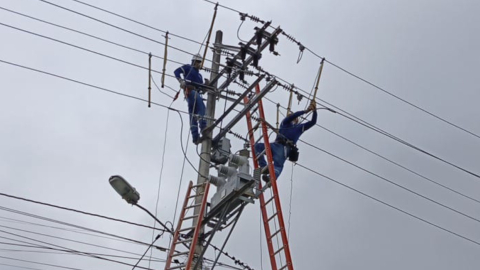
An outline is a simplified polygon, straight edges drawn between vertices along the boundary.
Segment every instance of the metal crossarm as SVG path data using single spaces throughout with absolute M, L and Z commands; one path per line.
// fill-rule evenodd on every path
M 268 128 L 265 121 L 261 121 L 262 133 L 265 146 L 265 153 L 267 157 L 267 164 L 270 176 L 270 183 L 272 190 L 272 195 L 268 198 L 267 192 L 262 192 L 259 196 L 263 222 L 264 226 L 270 260 L 272 266 L 272 270 L 284 270 L 282 269 L 294 270 L 291 257 L 289 245 L 279 197 L 279 194 L 276 182 L 273 160 L 270 144 L 268 140 Z M 255 144 L 254 131 L 251 119 L 250 111 L 246 112 L 247 125 L 249 132 L 249 137 L 254 165 L 255 170 L 262 170 L 259 166 L 258 161 L 258 157 L 255 151 Z M 258 106 L 261 120 L 265 118 L 262 101 L 261 98 L 258 102 Z M 257 96 L 260 92 L 260 85 L 256 85 L 256 90 Z M 273 209 L 269 214 L 267 210 L 267 204 Z M 273 242 L 279 243 L 278 247 L 274 248 Z M 246 104 L 250 101 L 245 96 L 244 100 Z M 259 189 L 262 190 L 262 185 L 260 180 Z M 275 228 L 278 223 L 279 228 Z

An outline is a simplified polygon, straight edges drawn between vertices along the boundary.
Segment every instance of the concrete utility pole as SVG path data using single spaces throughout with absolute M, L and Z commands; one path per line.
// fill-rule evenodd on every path
M 200 157 L 199 170 L 198 168 L 199 174 L 197 180 L 197 185 L 206 181 L 206 180 L 203 176 L 209 176 L 210 161 L 212 141 L 212 130 L 210 130 L 203 136 L 206 136 L 202 143 Z M 207 127 L 213 124 L 213 121 L 215 112 L 216 94 L 209 91 L 207 99 L 206 111 L 207 123 Z M 219 67 L 220 59 L 221 55 L 219 50 L 214 50 L 212 65 L 212 72 L 210 78 L 210 82 L 216 77 L 219 72 Z M 222 42 L 223 34 L 221 30 L 216 32 L 215 44 L 221 44 Z M 195 253 L 197 256 L 202 253 L 203 246 L 201 241 L 198 241 L 195 249 Z M 197 215 L 201 211 L 200 206 L 194 208 L 194 214 Z M 201 199 L 202 199 L 199 195 L 196 199 L 195 204 L 201 204 Z M 197 194 L 204 192 L 204 188 L 200 186 L 197 190 Z M 217 85 L 217 79 L 212 86 L 216 91 Z M 196 224 L 197 220 L 196 217 L 193 221 L 193 226 L 197 225 Z M 200 236 L 204 231 L 203 226 L 200 231 Z M 202 269 L 202 264 L 200 261 L 199 269 Z

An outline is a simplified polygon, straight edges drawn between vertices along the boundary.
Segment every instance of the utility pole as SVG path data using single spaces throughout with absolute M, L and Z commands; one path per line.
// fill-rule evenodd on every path
M 212 139 L 212 131 L 211 129 L 205 134 L 202 135 L 207 137 L 203 140 L 200 154 L 199 173 L 197 180 L 197 184 L 200 184 L 208 180 L 203 177 L 209 175 L 211 153 Z M 207 127 L 213 124 L 214 115 L 215 113 L 216 93 L 208 92 L 207 101 L 206 111 L 207 123 Z M 212 60 L 212 70 L 210 80 L 211 82 L 216 77 L 219 72 L 219 66 L 220 60 L 221 55 L 219 50 L 215 49 Z M 202 241 L 198 241 L 195 249 L 195 253 L 197 256 L 202 253 L 203 246 Z M 220 30 L 216 32 L 215 45 L 222 43 L 223 34 Z M 194 207 L 194 215 L 199 215 L 201 206 Z M 204 192 L 204 188 L 200 186 L 197 190 L 197 194 Z M 201 204 L 201 198 L 199 195 L 196 199 L 195 204 Z M 211 86 L 216 90 L 217 88 L 217 79 Z M 195 226 L 197 221 L 196 217 L 193 221 L 193 226 Z M 203 234 L 204 229 L 202 226 L 200 233 L 200 235 Z M 200 266 L 199 269 L 202 269 L 202 261 L 198 265 Z

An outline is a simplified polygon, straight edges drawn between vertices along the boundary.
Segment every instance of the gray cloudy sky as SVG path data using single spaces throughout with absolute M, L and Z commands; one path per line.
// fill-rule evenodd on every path
M 127 205 L 111 188 L 107 180 L 113 174 L 123 175 L 141 193 L 141 204 L 157 214 L 162 221 L 173 221 L 179 183 L 182 201 L 188 180 L 196 180 L 195 170 L 187 163 L 182 177 L 181 123 L 178 114 L 156 106 L 149 109 L 145 103 L 1 62 L 0 123 L 0 191 L 5 193 L 149 225 L 153 225 L 152 219 L 139 209 Z M 476 134 L 480 134 L 478 72 L 480 40 L 480 2 L 473 0 L 431 1 L 263 1 L 221 1 L 225 5 L 272 22 L 328 60 L 423 108 Z M 291 250 L 295 269 L 480 269 L 480 246 L 421 221 L 288 162 L 278 183 L 285 217 L 289 227 Z M 374 198 L 476 242 L 480 242 L 479 203 L 435 185 L 368 152 L 317 126 L 302 136 L 303 140 L 396 183 L 471 217 L 464 216 L 422 198 L 300 142 L 300 163 Z M 44 253 L 52 250 L 15 246 L 11 244 L 39 243 L 22 236 L 81 251 L 138 258 L 146 246 L 90 235 L 86 231 L 11 212 L 15 210 L 147 242 L 153 238 L 151 230 L 51 208 L 0 196 L 0 269 L 23 267 L 49 270 L 51 266 L 12 260 L 19 259 L 81 269 L 128 269 L 132 267 L 75 255 Z M 11 28 L 7 25 L 50 37 L 146 67 L 148 56 L 2 10 L 0 14 L 0 60 L 26 66 L 141 98 L 147 98 L 147 71 L 76 48 Z M 378 127 L 431 153 L 479 174 L 480 139 L 436 119 L 386 94 L 326 63 L 319 89 L 320 98 Z M 478 200 L 480 187 L 479 179 L 398 143 L 337 114 L 320 111 L 318 124 L 447 187 Z M 84 1 L 175 34 L 202 41 L 207 33 L 213 13 L 213 5 L 203 1 L 182 0 L 168 1 Z M 5 8 L 161 56 L 164 50 L 163 46 L 37 0 L 1 0 L 0 7 Z M 225 250 L 256 269 L 270 269 L 258 203 L 247 207 Z M 297 65 L 298 46 L 281 37 L 277 48 L 282 57 L 264 53 L 261 67 L 307 91 L 311 90 L 320 60 L 306 51 Z M 162 33 L 91 8 L 74 1 L 50 0 L 55 3 L 162 42 Z M 223 30 L 225 44 L 236 45 L 239 14 L 219 8 L 214 30 Z M 168 44 L 193 53 L 200 51 L 198 45 L 172 36 Z M 256 24 L 247 20 L 238 31 L 239 38 L 250 39 Z M 279 88 L 267 97 L 286 106 L 287 93 Z M 190 55 L 170 49 L 168 59 L 188 63 Z M 171 99 L 153 88 L 153 101 L 169 106 Z M 199 163 L 195 148 L 189 142 L 187 155 L 195 166 Z M 267 119 L 275 123 L 275 105 L 266 102 Z M 233 131 L 245 134 L 246 124 L 242 120 Z M 178 100 L 172 106 L 186 111 L 186 102 Z M 177 90 L 177 80 L 167 77 L 166 84 Z M 170 75 L 179 64 L 169 62 L 166 70 Z M 164 261 L 166 254 L 155 249 L 153 256 Z M 162 70 L 162 61 L 154 58 L 153 69 Z M 165 235 L 156 244 L 167 247 L 169 238 Z M 220 246 L 225 233 L 219 233 L 213 243 Z M 163 262 L 151 262 L 150 268 L 163 269 Z M 187 143 L 188 127 L 183 126 L 183 146 Z M 46 235 L 86 242 L 95 246 L 50 237 Z M 234 150 L 240 149 L 242 143 L 232 138 Z M 217 106 L 217 116 L 221 114 L 224 104 L 222 100 Z M 134 264 L 136 259 L 114 258 Z M 304 101 L 293 109 L 305 107 Z M 148 260 L 139 264 L 148 268 Z M 227 257 L 222 262 L 233 264 Z

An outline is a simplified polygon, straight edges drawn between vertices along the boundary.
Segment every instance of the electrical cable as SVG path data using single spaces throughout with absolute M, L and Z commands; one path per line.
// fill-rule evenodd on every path
M 54 77 L 55 77 L 87 86 L 100 90 L 118 95 L 134 99 L 148 103 L 148 100 L 130 95 L 118 92 L 94 85 L 80 81 L 72 79 L 62 76 L 58 75 L 48 72 L 37 69 L 32 68 L 0 59 L 0 62 L 32 71 L 33 71 Z M 159 103 L 153 102 L 151 102 L 151 104 L 184 114 L 188 114 L 187 112 L 176 109 L 174 109 L 168 106 Z
M 420 197 L 431 202 L 463 216 L 480 223 L 480 219 L 478 219 L 453 208 L 437 201 L 430 198 L 413 190 L 403 186 L 389 179 L 364 168 L 347 160 L 318 147 L 299 138 L 299 141 L 315 149 L 325 153 L 329 155 L 361 170 L 372 175 L 393 185 Z
M 151 29 L 154 30 L 158 31 L 162 33 L 166 33 L 167 31 L 162 30 L 151 26 L 149 25 L 127 17 L 101 8 L 100 7 L 77 0 L 71 0 L 73 1 L 93 8 L 110 14 L 135 23 Z M 203 43 L 178 35 L 175 34 L 168 31 L 169 36 L 173 36 L 182 39 L 201 45 L 203 45 Z
M 291 174 L 290 180 L 291 184 L 290 191 L 289 208 L 288 226 L 287 237 L 288 240 L 290 235 L 291 221 L 292 206 L 293 192 L 293 179 L 294 169 L 295 163 L 292 163 Z
M 62 266 L 56 264 L 52 264 L 44 263 L 33 261 L 21 259 L 13 258 L 12 257 L 0 256 L 0 258 L 17 261 L 30 263 L 40 265 L 47 266 L 64 269 L 73 270 L 84 270 L 86 269 L 77 268 Z M 26 268 L 29 269 L 37 269 L 35 268 Z M 22 268 L 24 268 L 23 266 Z
M 458 169 L 479 179 L 480 179 L 480 175 L 468 170 L 461 167 L 453 163 L 439 157 L 433 154 L 401 139 L 373 125 L 343 110 L 328 102 L 317 97 L 316 99 L 317 103 L 324 107 L 328 110 L 348 119 L 354 122 L 372 130 L 392 139 L 400 143 L 435 159 Z M 339 111 L 336 111 L 318 102 L 318 100 L 332 107 L 337 109 Z M 300 89 L 300 88 L 296 86 L 294 87 L 304 93 L 309 94 L 304 90 Z M 279 77 L 271 75 L 280 80 L 286 83 L 286 81 Z
M 101 20 L 85 14 L 76 11 L 48 1 L 44 0 L 37 0 L 39 1 L 68 11 L 76 14 L 90 19 L 101 23 L 117 29 L 133 35 L 150 41 L 161 45 L 165 45 L 165 43 L 160 42 L 154 39 L 141 35 L 129 30 L 120 27 Z M 184 53 L 189 55 L 193 55 L 193 54 L 189 52 L 182 49 L 180 49 L 174 46 L 169 45 L 168 47 Z
M 168 132 L 168 126 L 170 110 L 167 110 L 166 122 L 165 127 L 164 138 L 162 156 L 158 186 L 155 210 L 155 216 L 157 216 L 158 205 L 159 203 L 160 194 L 162 179 L 164 165 L 166 148 L 166 144 Z M 153 252 L 152 248 L 150 251 L 150 253 L 148 266 L 150 269 L 151 260 Z M 153 239 L 155 234 L 155 230 L 152 230 L 152 239 L 154 243 L 158 238 L 157 237 L 154 241 Z M 157 221 L 154 218 L 154 229 L 156 226 Z M 150 247 L 149 247 L 146 252 L 150 249 Z
M 1 206 L 0 205 L 0 210 L 1 210 L 9 212 L 34 218 L 46 221 L 63 225 L 96 233 L 124 240 L 143 245 L 149 245 L 149 243 L 147 243 L 136 240 L 121 236 L 93 229 L 82 226 L 69 223 L 41 216 L 13 209 Z M 167 249 L 164 248 L 159 246 L 155 246 L 157 249 L 166 251 Z
M 0 242 L 0 245 L 4 245 L 20 247 L 36 249 L 34 250 L 14 249 L 10 249 L 0 248 L 0 251 L 8 252 L 25 253 L 49 254 L 58 255 L 77 255 L 79 254 L 70 253 L 66 253 L 61 249 L 52 248 L 48 250 L 59 250 L 57 251 L 40 251 L 37 249 L 47 249 L 45 248 L 40 246 L 32 245 L 18 244 L 5 242 Z M 138 257 L 129 257 L 122 255 L 116 255 L 97 253 L 90 253 L 92 254 L 105 257 L 119 258 L 131 260 L 138 260 Z M 165 262 L 165 260 L 161 259 L 154 259 L 151 261 L 158 262 Z
M 1 228 L 13 230 L 18 231 L 25 233 L 28 233 L 37 235 L 66 241 L 74 243 L 86 245 L 104 249 L 120 252 L 133 255 L 141 255 L 135 253 L 119 249 L 113 248 L 108 247 L 85 242 L 57 236 L 41 233 L 33 231 L 16 228 L 11 227 L 2 225 L 0 225 Z M 0 237 L 0 238 L 4 238 L 2 237 Z M 151 244 L 149 247 L 150 248 Z
M 142 51 L 138 49 L 117 43 L 100 37 L 67 27 L 44 20 L 22 13 L 5 8 L 0 6 L 0 9 L 12 13 L 44 23 L 50 25 L 66 30 L 92 38 L 111 44 L 120 47 L 133 51 L 147 55 L 150 53 L 143 51 Z M 168 59 L 167 60 L 167 61 L 178 64 L 183 64 L 180 62 Z M 163 59 L 165 58 L 155 55 L 152 54 L 152 57 L 160 59 L 164 60 Z
M 480 242 L 476 241 L 465 236 L 459 234 L 447 229 L 427 220 L 412 214 L 406 211 L 392 205 L 374 197 L 356 189 L 327 176 L 307 167 L 297 162 L 297 166 L 304 168 L 306 170 L 323 177 L 328 180 L 336 183 L 344 187 L 356 192 L 377 202 L 387 206 L 391 208 L 409 216 L 439 229 L 446 232 L 463 239 L 480 246 Z
M 0 217 L 5 222 L 11 222 L 19 224 L 26 224 L 36 226 L 64 231 L 85 235 L 96 237 L 106 239 L 132 244 L 140 244 L 134 242 L 116 238 L 112 237 L 109 237 L 102 235 L 84 232 L 84 230 L 75 230 L 71 229 L 53 226 L 46 225 L 32 222 L 25 221 L 17 219 L 2 217 Z M 147 243 L 144 243 L 140 245 L 147 245 Z M 103 234 L 106 232 L 98 231 Z M 88 231 L 86 228 L 84 229 Z
M 447 186 L 440 183 L 417 172 L 388 158 L 373 151 L 335 132 L 325 127 L 320 125 L 317 122 L 316 126 L 354 145 L 368 152 L 389 162 L 390 163 L 395 165 L 415 175 L 436 185 L 455 193 L 463 197 L 478 203 L 480 203 L 480 200 L 474 198 L 470 196 L 464 194 Z M 273 104 L 277 104 L 269 98 L 264 97 L 267 100 Z M 286 110 L 287 108 L 281 105 L 279 106 Z
M 103 260 L 129 266 L 134 266 L 131 264 L 127 263 L 110 259 L 95 255 L 91 254 L 87 252 L 78 251 L 73 249 L 68 248 L 58 245 L 38 240 L 33 238 L 27 237 L 20 235 L 0 230 L 0 232 L 1 232 L 21 238 L 26 239 L 40 243 L 45 244 L 56 247 L 63 248 L 64 248 L 66 252 L 76 253 L 78 254 L 82 254 L 85 256 L 91 257 L 97 259 Z M 138 266 L 138 268 L 146 269 L 150 269 L 148 268 Z M 12 239 L 10 240 L 17 241 L 19 240 Z
M 369 124 L 367 125 L 363 124 L 351 118 L 346 116 L 347 115 L 339 114 L 349 119 L 367 127 L 395 140 L 414 149 L 430 156 L 436 159 L 454 167 L 480 179 L 480 175 L 472 172 L 452 163 L 445 160 L 439 157 L 421 149 L 398 138 L 377 128 L 370 124 L 360 119 L 359 120 L 363 122 Z M 445 122 L 453 125 L 458 128 L 467 132 L 474 136 L 480 138 L 480 136 L 477 135 L 468 131 L 433 114 L 428 112 L 428 113 Z M 309 51 L 321 59 L 325 58 L 316 54 L 308 48 L 304 47 Z M 340 67 L 325 59 L 325 62 L 334 65 L 339 68 Z M 330 104 L 318 98 L 316 99 L 328 104 Z M 213 2 L 207 0 L 203 0 L 212 4 Z M 296 88 L 306 93 L 306 92 L 299 88 L 295 87 Z M 360 77 L 355 75 L 358 79 L 362 79 Z M 363 79 L 366 83 L 371 83 Z M 229 9 L 229 8 L 219 5 L 222 7 Z M 232 11 L 238 12 L 238 11 L 231 9 Z M 372 84 L 373 86 L 381 88 L 373 84 Z M 275 77 L 282 80 L 282 79 L 276 76 Z M 385 90 L 382 87 L 381 90 Z M 354 75 L 352 72 L 351 75 Z
M 449 125 L 465 132 L 479 139 L 480 139 L 480 136 L 458 125 L 432 113 L 425 109 L 421 108 L 421 107 L 410 102 L 398 96 L 375 84 L 351 72 L 328 60 L 324 57 L 322 57 L 307 47 L 302 45 L 304 50 L 305 49 L 320 59 L 321 59 L 340 70 L 353 77 L 381 91 L 392 97 L 405 103 L 443 122 Z M 218 5 L 224 8 L 238 13 L 242 13 L 240 11 L 224 6 Z M 212 3 L 214 2 L 207 0 L 203 0 L 206 2 Z M 292 39 L 295 43 L 302 44 L 297 41 Z
M 148 250 L 152 250 L 150 249 L 153 245 L 163 234 L 163 233 L 159 234 L 158 234 L 153 241 L 148 247 L 144 253 L 133 267 L 132 270 L 134 270 L 136 268 L 143 258 L 148 251 Z M 151 260 L 150 258 L 149 263 L 150 264 Z M 149 266 L 148 268 L 150 268 L 150 265 Z M 151 255 L 150 256 L 151 258 Z
M 40 34 L 23 29 L 13 26 L 6 24 L 0 22 L 0 25 L 7 27 L 26 33 L 53 41 L 66 45 L 95 54 L 104 57 L 126 64 L 142 69 L 147 70 L 149 70 L 149 68 L 124 60 L 102 53 L 92 50 L 76 45 L 53 38 Z M 151 71 L 158 74 L 162 74 L 162 72 L 157 70 L 151 69 Z M 165 74 L 165 75 L 170 77 L 175 78 L 175 76 L 169 74 Z
M 380 87 L 373 83 L 356 75 L 349 71 L 325 59 L 325 63 L 326 62 L 333 66 L 350 75 L 355 78 L 359 79 L 360 81 L 364 82 L 373 87 L 385 93 L 390 96 L 395 98 L 431 116 L 449 125 L 465 132 L 471 135 L 480 139 L 480 136 L 460 126 L 426 110 L 417 105 L 414 104 L 384 89 L 384 88 Z M 308 48 L 306 49 L 310 51 Z
M 8 197 L 9 198 L 28 202 L 51 207 L 59 209 L 73 212 L 82 214 L 96 217 L 114 221 L 128 224 L 140 227 L 151 229 L 156 229 L 153 227 L 128 221 L 97 214 L 92 213 L 75 209 L 52 204 L 38 201 L 25 198 L 12 195 L 0 192 L 0 196 Z M 163 231 L 165 230 L 158 229 L 157 230 Z

